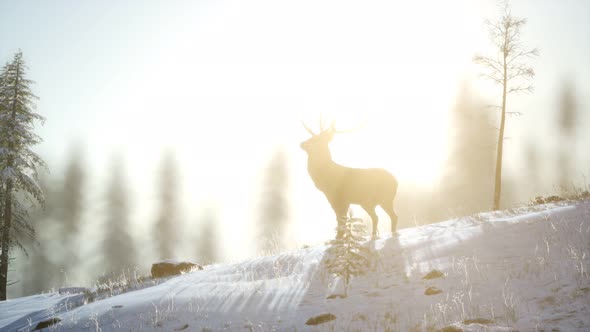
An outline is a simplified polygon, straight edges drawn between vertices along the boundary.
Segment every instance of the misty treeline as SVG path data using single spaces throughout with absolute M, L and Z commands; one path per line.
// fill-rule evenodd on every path
M 153 175 L 156 185 L 154 189 L 158 199 L 151 219 L 144 222 L 152 228 L 148 239 L 138 237 L 138 231 L 133 229 L 132 212 L 146 203 L 135 201 L 126 175 L 124 158 L 114 155 L 108 167 L 110 175 L 99 191 L 99 199 L 95 199 L 95 194 L 89 183 L 94 176 L 86 166 L 85 152 L 81 147 L 69 150 L 65 168 L 49 173 L 41 170 L 39 182 L 46 198 L 44 208 L 31 206 L 29 221 L 36 234 L 35 238 L 25 237 L 21 244 L 28 252 L 28 256 L 16 256 L 17 264 L 12 264 L 12 293 L 18 295 L 34 294 L 63 286 L 84 285 L 122 277 L 132 278 L 146 272 L 153 260 L 175 258 L 183 241 L 192 245 L 192 256 L 182 256 L 201 264 L 223 261 L 223 231 L 218 228 L 218 213 L 213 206 L 204 204 L 199 215 L 190 219 L 196 222 L 183 223 L 180 200 L 182 175 L 174 153 L 167 151 L 163 154 L 158 169 Z M 497 138 L 497 113 L 465 82 L 450 113 L 449 141 L 451 146 L 442 178 L 430 188 L 409 188 L 402 185 L 396 203 L 403 227 L 427 223 L 489 210 L 494 191 L 494 166 Z M 557 184 L 565 190 L 573 188 L 576 176 L 575 168 L 576 162 L 575 147 L 580 139 L 576 124 L 581 120 L 575 87 L 571 80 L 565 79 L 555 92 L 554 131 L 551 136 L 559 137 L 559 148 L 548 155 L 540 142 L 532 140 L 527 143 L 523 153 L 529 172 L 525 175 L 505 174 L 502 205 L 508 207 L 525 203 L 522 199 L 521 187 L 530 187 L 524 197 L 537 194 L 540 182 Z M 262 179 L 259 191 L 258 218 L 253 225 L 257 228 L 258 253 L 269 253 L 289 249 L 284 242 L 290 208 L 289 163 L 285 150 L 278 147 L 269 157 L 266 165 L 261 165 Z M 197 228 L 197 232 L 189 231 L 186 227 Z M 579 165 L 581 169 L 590 165 Z
M 15 295 L 33 294 L 64 286 L 85 285 L 121 278 L 135 278 L 144 273 L 155 260 L 177 259 L 183 244 L 190 243 L 192 255 L 182 257 L 203 265 L 223 261 L 224 230 L 219 229 L 219 215 L 213 205 L 202 204 L 199 215 L 188 222 L 182 210 L 181 197 L 182 176 L 175 156 L 170 150 L 164 153 L 157 172 L 153 176 L 156 181 L 157 204 L 148 208 L 156 212 L 141 224 L 150 229 L 148 238 L 142 237 L 132 222 L 138 209 L 146 209 L 147 202 L 136 202 L 127 174 L 124 156 L 114 156 L 108 166 L 108 178 L 99 189 L 99 199 L 94 198 L 96 190 L 88 184 L 94 176 L 86 165 L 83 148 L 71 149 L 64 169 L 46 172 L 43 160 L 30 149 L 42 139 L 33 133 L 34 123 L 45 121 L 42 116 L 34 112 L 36 98 L 30 87 L 32 81 L 27 79 L 21 52 L 3 68 L 0 78 L 0 227 L 0 297 L 6 295 L 6 285 L 10 283 Z M 525 173 L 500 175 L 503 145 L 517 144 L 504 136 L 505 118 L 515 113 L 506 106 L 507 94 L 530 90 L 527 80 L 534 76 L 532 68 L 517 61 L 498 70 L 494 58 L 478 57 L 477 61 L 492 70 L 491 77 L 503 90 L 501 112 L 489 105 L 495 104 L 480 97 L 468 82 L 463 84 L 450 113 L 449 141 L 450 149 L 440 180 L 427 188 L 408 187 L 401 181 L 395 204 L 402 228 L 490 210 L 492 201 L 494 210 L 529 203 L 535 194 L 563 194 L 589 188 L 579 179 L 590 170 L 590 165 L 581 164 L 579 158 L 581 135 L 578 125 L 584 119 L 573 78 L 564 77 L 554 92 L 552 131 L 544 137 L 529 138 L 521 151 Z M 258 218 L 254 224 L 259 254 L 289 249 L 285 240 L 291 199 L 289 162 L 284 149 L 278 148 L 270 156 L 267 164 L 260 167 L 263 176 L 259 191 Z M 504 60 L 536 55 L 536 51 L 510 47 L 503 33 L 492 38 Z M 518 36 L 519 28 L 527 22 L 508 15 L 491 28 L 510 29 Z M 507 86 L 508 77 L 524 79 L 525 85 Z M 525 121 L 535 110 L 530 110 L 519 121 Z M 545 192 L 548 184 L 555 186 L 551 192 Z M 557 144 L 546 144 L 551 140 L 557 140 Z M 312 216 L 315 211 L 304 211 Z M 16 255 L 17 250 L 27 255 Z
M 463 83 L 450 114 L 449 142 L 450 149 L 440 180 L 430 188 L 405 188 L 401 185 L 396 205 L 406 225 L 423 224 L 490 210 L 490 203 L 494 195 L 494 178 L 498 131 L 496 125 L 499 115 L 489 101 L 482 97 L 467 83 Z M 579 148 L 585 138 L 579 128 L 584 119 L 581 112 L 581 105 L 572 79 L 564 76 L 553 97 L 553 112 L 549 120 L 552 128 L 541 137 L 528 135 L 525 142 L 518 143 L 513 140 L 506 140 L 505 144 L 517 144 L 523 148 L 518 148 L 522 158 L 524 172 L 513 173 L 506 171 L 502 181 L 503 185 L 501 207 L 506 208 L 531 204 L 536 196 L 559 195 L 566 198 L 590 189 L 585 177 L 590 175 L 590 164 L 584 163 L 580 156 L 585 154 Z M 535 114 L 519 115 L 521 121 L 530 121 L 527 117 Z M 554 140 L 558 144 L 547 144 Z
M 276 148 L 271 154 L 270 160 L 264 171 L 263 182 L 261 188 L 258 226 L 259 234 L 258 249 L 260 253 L 265 254 L 274 253 L 278 251 L 286 249 L 284 238 L 289 218 L 289 173 L 288 162 L 285 149 L 281 148 Z
M 147 273 L 151 263 L 157 260 L 178 259 L 184 243 L 190 243 L 191 248 L 189 256 L 184 250 L 181 257 L 203 265 L 223 261 L 223 233 L 218 227 L 218 212 L 212 204 L 204 204 L 194 223 L 186 223 L 179 219 L 182 214 L 180 166 L 173 152 L 169 151 L 164 152 L 155 177 L 157 199 L 153 219 L 145 224 L 152 228 L 147 240 L 137 235 L 142 232 L 132 227 L 133 210 L 146 202 L 135 202 L 126 173 L 124 159 L 120 156 L 113 156 L 108 169 L 108 177 L 97 199 L 90 197 L 95 195 L 88 181 L 93 177 L 85 163 L 85 152 L 80 148 L 73 148 L 70 152 L 64 169 L 58 172 L 41 172 L 40 185 L 47 198 L 44 207 L 33 209 L 31 215 L 31 223 L 37 234 L 36 238 L 27 240 L 25 246 L 29 257 L 21 256 L 12 273 L 16 282 L 11 293 L 21 295 L 34 294 L 65 286 L 82 285 L 114 281 L 124 278 L 131 280 Z M 260 194 L 260 216 L 254 227 L 258 226 L 259 249 L 261 253 L 275 252 L 285 248 L 283 239 L 288 217 L 288 172 L 286 154 L 280 147 L 273 153 L 265 169 Z
M 554 112 L 549 120 L 553 125 L 552 132 L 547 133 L 545 137 L 551 137 L 550 141 L 540 142 L 540 138 L 530 138 L 525 144 L 524 153 L 526 168 L 528 172 L 528 181 L 531 185 L 534 192 L 540 191 L 539 183 L 550 182 L 553 186 L 552 192 L 566 197 L 578 194 L 581 191 L 590 191 L 588 180 L 590 165 L 585 164 L 585 160 L 579 158 L 588 154 L 583 139 L 583 135 L 588 133 L 579 129 L 588 127 L 583 123 L 588 120 L 583 117 L 588 114 L 588 110 L 583 110 L 583 105 L 572 77 L 564 75 L 557 86 L 553 103 Z

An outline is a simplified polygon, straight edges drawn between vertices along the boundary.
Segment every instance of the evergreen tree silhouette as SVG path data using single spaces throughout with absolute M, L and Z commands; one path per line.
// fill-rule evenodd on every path
M 103 243 L 103 249 L 106 275 L 112 278 L 118 277 L 122 274 L 128 275 L 134 271 L 136 263 L 137 255 L 136 250 L 131 232 L 131 227 L 129 217 L 129 194 L 126 183 L 125 166 L 121 158 L 117 157 L 113 161 L 111 168 L 111 178 L 109 182 L 106 197 L 106 212 L 105 235 Z
M 38 184 L 37 166 L 45 167 L 44 161 L 31 148 L 42 141 L 40 137 L 33 132 L 36 121 L 43 123 L 45 119 L 35 112 L 36 107 L 35 102 L 37 98 L 33 93 L 30 87 L 34 82 L 26 78 L 27 67 L 24 61 L 22 52 L 18 51 L 14 56 L 13 60 L 5 65 L 0 72 L 0 191 L 2 195 L 0 234 L 0 301 L 6 300 L 7 294 L 9 251 L 16 247 L 24 250 L 21 240 L 25 237 L 34 238 L 34 230 L 30 222 L 29 212 L 31 203 L 43 203 L 45 198 L 41 189 Z
M 159 214 L 155 224 L 154 233 L 154 238 L 157 245 L 157 252 L 160 259 L 164 259 L 173 258 L 178 241 L 178 230 L 180 226 L 177 219 L 178 211 L 178 168 L 173 153 L 169 151 L 165 153 L 161 163 L 158 179 L 159 187 Z
M 259 248 L 261 252 L 266 253 L 273 252 L 284 248 L 284 234 L 287 224 L 289 216 L 288 195 L 288 174 L 287 159 L 284 150 L 279 148 L 273 154 L 269 164 L 264 174 L 264 182 L 262 186 L 262 191 L 259 228 L 260 234 Z
M 214 211 L 212 208 L 207 208 L 203 215 L 200 225 L 196 248 L 197 248 L 197 258 L 199 259 L 198 263 L 203 264 L 211 264 L 219 261 L 220 257 L 218 250 L 219 250 L 219 246 L 217 244 L 219 240 L 217 229 L 217 224 L 218 220 Z

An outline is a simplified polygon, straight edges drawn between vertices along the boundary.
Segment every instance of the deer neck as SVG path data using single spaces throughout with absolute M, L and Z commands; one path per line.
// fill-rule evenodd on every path
M 339 169 L 337 164 L 333 161 L 329 149 L 320 153 L 310 154 L 308 157 L 308 172 L 314 183 L 317 188 L 323 191 L 328 190 L 333 183 L 334 183 L 333 178 L 337 177 L 339 172 L 338 171 Z

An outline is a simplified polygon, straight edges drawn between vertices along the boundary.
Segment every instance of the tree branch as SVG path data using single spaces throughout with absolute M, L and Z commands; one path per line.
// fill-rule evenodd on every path
M 511 87 L 513 88 L 508 89 L 507 93 L 514 93 L 527 92 L 529 93 L 533 91 L 534 89 L 532 85 L 528 85 L 524 86 L 520 85 L 522 86 Z
M 523 57 L 530 58 L 534 57 L 539 55 L 539 50 L 536 48 L 533 49 L 525 51 L 521 51 L 511 56 L 507 63 L 510 64 L 518 59 Z
M 502 84 L 502 79 L 500 78 L 494 77 L 493 75 L 487 74 L 481 73 L 483 74 L 479 74 L 480 77 L 484 77 L 493 81 L 499 84 Z
M 507 79 L 510 80 L 517 77 L 529 78 L 533 78 L 535 75 L 534 69 L 523 64 L 521 65 L 516 67 L 512 67 L 508 70 L 509 74 L 508 73 Z
M 473 61 L 477 64 L 483 65 L 487 67 L 492 69 L 492 71 L 500 75 L 502 75 L 502 71 L 501 69 L 502 65 L 498 60 L 492 59 L 492 58 L 479 55 L 475 55 L 477 56 L 474 56 Z
M 14 285 L 20 282 L 20 280 L 18 280 L 11 282 L 7 282 L 6 286 L 8 286 L 6 287 Z

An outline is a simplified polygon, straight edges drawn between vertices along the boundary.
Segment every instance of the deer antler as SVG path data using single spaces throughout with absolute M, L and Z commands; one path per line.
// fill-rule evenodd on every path
M 318 135 L 314 133 L 305 123 L 306 122 L 301 121 L 302 123 L 302 124 L 307 131 L 313 136 L 317 136 Z
M 366 125 L 366 120 L 360 125 L 351 129 L 343 130 L 339 130 L 335 128 L 336 122 L 335 118 L 332 120 L 329 127 L 325 129 L 325 124 L 323 115 L 321 113 L 320 115 L 320 130 L 319 134 L 316 134 L 311 128 L 306 125 L 304 121 L 301 121 L 304 127 L 312 136 L 316 136 L 322 133 L 329 131 L 334 134 L 348 133 L 356 131 L 362 128 Z
M 305 122 L 301 121 L 304 127 L 312 136 L 316 136 L 326 131 L 326 130 L 324 127 L 324 119 L 322 114 L 320 114 L 319 124 L 320 126 L 320 133 L 318 134 L 314 133 L 313 130 L 306 125 Z

